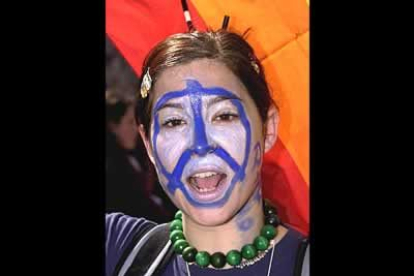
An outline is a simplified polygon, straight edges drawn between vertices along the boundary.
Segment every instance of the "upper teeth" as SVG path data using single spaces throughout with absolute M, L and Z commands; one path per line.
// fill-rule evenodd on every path
M 203 173 L 198 173 L 192 176 L 194 177 L 201 178 L 205 178 L 210 177 L 218 174 L 215 172 L 207 172 Z

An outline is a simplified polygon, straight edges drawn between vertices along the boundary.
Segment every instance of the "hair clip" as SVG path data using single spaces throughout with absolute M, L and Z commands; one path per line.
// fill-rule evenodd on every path
M 260 73 L 260 69 L 258 65 L 255 61 L 251 61 L 251 64 L 256 72 L 259 74 Z
M 148 68 L 143 78 L 141 85 L 141 94 L 142 98 L 146 98 L 148 95 L 150 88 L 151 90 L 152 81 L 151 77 L 149 73 L 149 69 L 151 68 Z

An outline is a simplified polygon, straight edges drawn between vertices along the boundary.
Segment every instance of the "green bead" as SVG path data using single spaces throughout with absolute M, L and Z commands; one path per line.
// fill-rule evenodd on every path
M 195 260 L 198 266 L 199 265 L 201 267 L 207 267 L 210 263 L 210 255 L 209 253 L 205 251 L 200 251 L 202 252 L 198 252 L 195 257 Z
M 171 241 L 173 242 L 171 243 L 175 243 L 177 240 L 181 239 L 185 239 L 184 235 L 182 230 L 175 230 L 171 232 L 170 231 L 170 236 L 169 236 Z
M 242 259 L 241 253 L 237 250 L 232 250 L 228 252 L 226 256 L 227 263 L 233 266 L 236 266 L 240 264 Z
M 179 209 L 176 213 L 174 218 L 180 220 L 182 219 L 182 211 L 180 210 Z
M 267 215 L 265 219 L 265 224 L 267 224 L 271 225 L 275 227 L 279 226 L 281 222 L 280 221 L 279 217 L 275 214 L 269 214 L 271 215 Z
M 276 228 L 271 225 L 264 225 L 261 231 L 261 235 L 268 239 L 269 240 L 273 239 L 276 235 L 277 233 Z
M 173 220 L 170 224 L 170 232 L 174 231 L 175 230 L 183 230 L 182 225 L 182 221 L 177 219 Z
M 247 259 L 248 260 L 252 259 L 257 256 L 257 251 L 255 247 L 251 244 L 248 244 L 242 247 L 242 254 L 243 258 Z
M 183 259 L 187 262 L 193 262 L 195 261 L 195 257 L 197 253 L 197 251 L 194 247 L 190 246 L 188 246 L 182 251 L 182 255 Z
M 263 251 L 267 249 L 269 245 L 269 240 L 266 238 L 262 236 L 257 236 L 254 241 L 254 245 L 258 251 Z
M 180 239 L 176 241 L 173 246 L 174 247 L 174 251 L 179 254 L 182 254 L 183 250 L 187 247 L 189 246 L 189 244 L 186 240 L 182 239 Z
M 215 252 L 217 253 L 212 254 L 210 260 L 212 266 L 216 268 L 223 268 L 225 266 L 226 262 L 226 257 L 223 253 L 219 252 Z

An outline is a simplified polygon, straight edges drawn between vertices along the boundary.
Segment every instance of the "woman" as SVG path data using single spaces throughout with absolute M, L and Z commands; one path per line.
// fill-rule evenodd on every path
M 215 32 L 198 32 L 174 35 L 157 45 L 149 54 L 144 63 L 140 97 L 136 111 L 140 132 L 151 160 L 155 165 L 159 181 L 165 191 L 180 211 L 169 227 L 170 243 L 175 252 L 162 270 L 156 271 L 164 275 L 293 275 L 299 247 L 303 239 L 299 233 L 280 223 L 272 207 L 263 208 L 260 174 L 263 154 L 272 148 L 277 138 L 278 110 L 271 98 L 262 68 L 252 49 L 239 35 L 222 30 Z M 107 275 L 134 275 L 132 271 L 126 272 L 131 260 L 125 253 L 140 247 L 130 245 L 138 242 L 136 238 L 154 225 L 144 219 L 137 219 L 117 214 L 107 215 Z
M 120 212 L 132 216 L 144 217 L 157 222 L 166 222 L 174 215 L 166 209 L 164 200 L 156 195 L 155 185 L 155 177 L 152 172 L 152 168 L 149 164 L 148 158 L 145 158 L 145 148 L 138 134 L 134 114 L 134 102 L 128 98 L 117 95 L 113 90 L 108 90 L 106 93 L 106 201 L 105 207 L 107 212 Z

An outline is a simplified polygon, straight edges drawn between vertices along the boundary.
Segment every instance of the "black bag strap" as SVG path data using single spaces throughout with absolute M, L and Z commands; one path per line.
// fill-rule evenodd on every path
M 150 230 L 135 243 L 132 249 L 128 252 L 128 256 L 120 266 L 117 276 L 139 276 L 160 275 L 169 261 L 173 254 L 173 249 L 169 237 L 169 223 L 165 223 L 156 226 Z
M 308 239 L 303 239 L 299 244 L 296 257 L 294 271 L 294 276 L 303 276 L 302 273 L 304 266 L 308 266 L 310 264 L 306 263 L 306 264 L 303 262 L 308 262 L 309 260 L 308 256 L 305 257 L 305 255 L 309 254 L 309 243 Z M 306 272 L 308 271 L 306 267 Z

